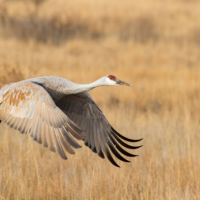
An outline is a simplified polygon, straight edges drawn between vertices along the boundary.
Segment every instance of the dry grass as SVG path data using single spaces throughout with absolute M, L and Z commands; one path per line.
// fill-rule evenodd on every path
M 56 154 L 50 152 L 31 140 L 28 136 L 22 135 L 1 123 L 0 146 L 0 199 L 124 199 L 158 200 L 167 199 L 200 199 L 200 177 L 199 173 L 200 165 L 199 145 L 200 135 L 200 88 L 199 23 L 199 1 L 167 1 L 163 2 L 159 0 L 145 1 L 128 0 L 122 2 L 113 0 L 109 1 L 76 0 L 70 2 L 63 0 L 56 1 L 49 0 L 37 5 L 30 2 L 18 1 L 0 1 L 0 86 L 6 83 L 37 76 L 52 75 L 61 76 L 78 83 L 88 83 L 108 74 L 112 74 L 123 80 L 133 84 L 134 88 L 122 87 L 102 87 L 94 89 L 90 93 L 113 126 L 124 135 L 134 138 L 144 138 L 142 148 L 134 152 L 140 156 L 132 159 L 128 164 L 120 163 L 120 169 L 114 167 L 106 160 L 101 159 L 84 146 L 73 156 L 68 155 L 68 160 L 64 161 Z M 86 29 L 74 29 L 74 37 L 58 37 L 69 33 L 69 29 L 63 29 L 69 21 L 75 27 L 82 23 Z M 34 34 L 26 28 L 31 19 L 26 16 L 36 16 L 34 25 L 36 29 L 42 25 L 43 31 L 35 30 Z M 43 33 L 47 34 L 47 40 L 38 40 L 36 35 L 44 37 Z M 57 17 L 54 25 L 50 24 L 55 16 Z M 94 33 L 103 37 L 93 37 Z M 21 22 L 25 22 L 22 26 L 18 26 Z M 19 33 L 20 27 L 24 30 Z M 23 38 L 25 32 L 26 38 Z

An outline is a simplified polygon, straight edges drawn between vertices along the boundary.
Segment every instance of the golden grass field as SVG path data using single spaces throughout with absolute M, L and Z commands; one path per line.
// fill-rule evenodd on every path
M 131 163 L 119 163 L 122 168 L 116 168 L 106 159 L 101 159 L 82 143 L 82 149 L 76 150 L 75 156 L 68 155 L 68 161 L 62 160 L 56 153 L 52 153 L 35 142 L 29 137 L 21 134 L 3 124 L 0 125 L 0 199 L 57 199 L 68 200 L 72 199 L 131 200 L 187 200 L 200 199 L 200 74 L 200 17 L 199 12 L 200 2 L 196 0 L 169 0 L 165 1 L 157 0 L 126 0 L 122 2 L 115 0 L 106 1 L 78 0 L 70 1 L 60 0 L 56 1 L 48 0 L 38 4 L 31 1 L 4 1 L 0 0 L 0 85 L 33 77 L 52 75 L 60 76 L 78 83 L 90 83 L 103 76 L 111 74 L 133 85 L 133 88 L 123 86 L 107 87 L 99 87 L 89 92 L 112 125 L 121 133 L 126 136 L 134 139 L 145 138 L 140 143 L 144 147 L 131 152 L 139 155 L 139 157 L 129 159 Z

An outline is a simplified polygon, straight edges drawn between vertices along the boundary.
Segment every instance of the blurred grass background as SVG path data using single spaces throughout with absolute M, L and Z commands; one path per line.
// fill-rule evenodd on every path
M 64 161 L 56 154 L 50 152 L 34 142 L 28 137 L 20 134 L 1 123 L 0 132 L 0 199 L 125 199 L 153 200 L 158 199 L 200 199 L 200 177 L 199 173 L 200 165 L 199 147 L 200 117 L 200 17 L 199 12 L 200 4 L 199 0 L 169 0 L 165 1 L 157 0 L 127 0 L 123 1 L 115 0 L 106 1 L 78 0 L 70 1 L 60 0 L 56 1 L 50 0 L 0 0 L 0 86 L 27 78 L 51 75 L 60 76 L 77 83 L 90 83 L 103 76 L 111 74 L 133 85 L 133 88 L 119 86 L 113 87 L 99 87 L 90 92 L 93 98 L 113 126 L 121 133 L 132 138 L 144 138 L 142 148 L 133 152 L 141 156 L 132 159 L 128 164 L 120 163 L 120 169 L 114 167 L 106 160 L 101 159 L 84 146 L 73 156 L 68 155 L 68 160 Z

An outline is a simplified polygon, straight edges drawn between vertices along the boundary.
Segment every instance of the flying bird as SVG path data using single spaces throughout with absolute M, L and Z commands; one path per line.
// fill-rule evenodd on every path
M 67 159 L 65 151 L 71 154 L 75 154 L 73 148 L 82 148 L 75 140 L 83 140 L 85 145 L 89 147 L 93 152 L 98 154 L 99 157 L 103 158 L 107 157 L 112 164 L 119 167 L 113 158 L 111 152 L 120 160 L 126 162 L 131 162 L 124 158 L 121 154 L 131 157 L 137 156 L 126 151 L 123 147 L 130 149 L 136 149 L 142 146 L 131 146 L 123 141 L 134 142 L 138 142 L 143 139 L 135 140 L 123 136 L 112 127 L 100 109 L 87 92 L 92 89 L 99 86 L 114 85 L 122 85 L 133 86 L 118 79 L 112 75 L 103 77 L 92 83 L 88 84 L 77 84 L 63 78 L 54 76 L 48 76 L 29 79 L 14 83 L 7 84 L 0 89 L 0 121 L 5 123 L 23 134 L 28 134 L 37 142 L 48 148 L 53 152 L 57 151 L 61 158 Z

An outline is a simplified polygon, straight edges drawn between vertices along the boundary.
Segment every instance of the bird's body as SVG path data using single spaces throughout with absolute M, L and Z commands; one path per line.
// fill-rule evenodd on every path
M 88 91 L 98 86 L 109 85 L 114 85 L 125 84 L 131 86 L 111 75 L 109 75 L 98 80 L 90 84 L 85 85 L 77 84 L 63 78 L 52 76 L 40 77 L 9 84 L 1 88 L 0 93 L 0 122 L 2 121 L 22 133 L 28 133 L 34 140 L 53 151 L 57 151 L 63 159 L 67 159 L 65 152 L 65 150 L 69 153 L 73 154 L 74 152 L 72 148 L 78 148 L 82 147 L 73 139 L 84 140 L 85 145 L 92 149 L 93 152 L 98 153 L 99 156 L 104 158 L 104 153 L 111 163 L 118 166 L 112 157 L 110 151 L 119 159 L 123 161 L 129 162 L 118 153 L 120 152 L 127 156 L 135 156 L 122 149 L 121 145 L 127 148 L 134 149 L 139 147 L 133 147 L 123 142 L 121 139 L 131 142 L 136 142 L 141 140 L 132 140 L 125 137 L 116 132 L 109 123 L 102 112 L 95 103 L 91 97 L 87 92 Z

